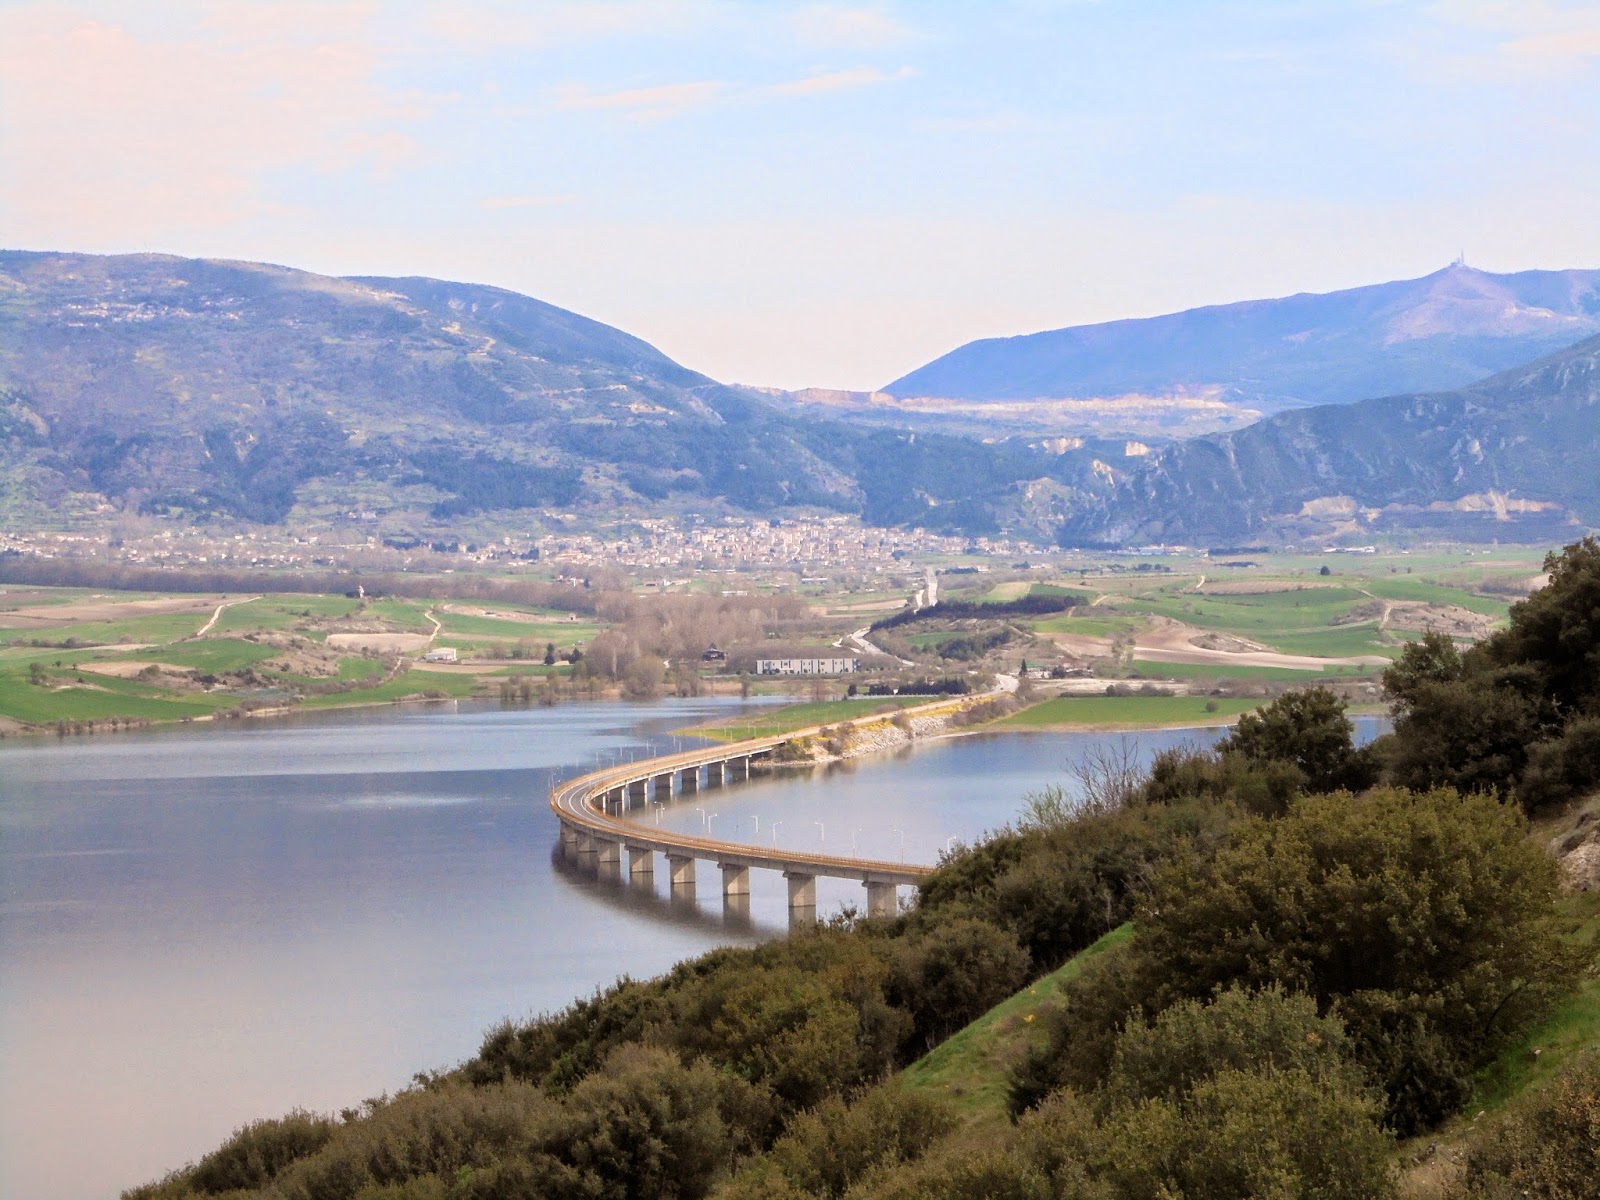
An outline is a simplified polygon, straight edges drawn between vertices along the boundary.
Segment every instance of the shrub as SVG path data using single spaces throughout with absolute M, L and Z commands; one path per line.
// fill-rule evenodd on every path
M 984 920 L 957 917 L 938 923 L 931 931 L 898 940 L 891 981 L 890 1000 L 910 1013 L 913 1023 L 912 1039 L 921 1053 L 927 1051 L 1015 992 L 1029 976 L 1030 959 L 1012 934 Z
M 762 1200 L 777 1195 L 839 1198 L 859 1182 L 883 1170 L 916 1160 L 957 1125 L 945 1104 L 892 1083 L 871 1089 L 852 1104 L 834 1096 L 796 1118 L 768 1154 L 743 1170 L 733 1184 L 719 1193 L 719 1200 Z
M 1555 865 L 1528 841 L 1521 817 L 1487 797 L 1381 789 L 1355 799 L 1345 794 L 1303 798 L 1279 821 L 1251 819 L 1237 825 L 1233 841 L 1209 859 L 1191 852 L 1158 872 L 1128 952 L 1084 974 L 1072 987 L 1042 1051 L 1016 1074 L 1015 1102 L 1028 1103 L 1054 1083 L 1094 1079 L 1109 1067 L 1114 1033 L 1140 1005 L 1154 1012 L 1233 984 L 1301 990 L 1344 1021 L 1357 1058 L 1388 1096 L 1388 1120 L 1403 1133 L 1429 1126 L 1461 1103 L 1466 1076 L 1573 984 L 1580 964 L 1551 926 Z
M 1458 1197 L 1480 1200 L 1570 1200 L 1593 1195 L 1600 1172 L 1600 1052 L 1592 1050 L 1568 1062 L 1550 1085 L 1533 1094 L 1502 1118 L 1475 1134 L 1469 1145 L 1466 1178 Z
M 1216 746 L 1223 755 L 1236 754 L 1255 764 L 1291 764 L 1303 774 L 1307 790 L 1323 792 L 1344 788 L 1358 792 L 1377 781 L 1373 756 L 1353 747 L 1353 726 L 1345 714 L 1345 703 L 1327 688 L 1315 687 L 1286 693 L 1253 713 L 1242 714 L 1232 734 Z

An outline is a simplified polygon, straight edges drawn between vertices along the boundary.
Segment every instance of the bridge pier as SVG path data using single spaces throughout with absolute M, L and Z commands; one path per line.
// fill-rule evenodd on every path
M 628 782 L 627 788 L 628 797 L 625 808 L 630 809 L 644 806 L 647 801 L 647 780 L 643 778 Z
M 790 928 L 797 928 L 816 923 L 816 894 L 815 875 L 785 870 L 784 875 L 788 885 L 789 918 Z
M 742 896 L 748 897 L 750 892 L 749 867 L 733 864 L 719 864 L 722 876 L 722 893 L 725 901 Z
M 601 876 L 614 878 L 620 873 L 621 847 L 618 842 L 595 839 L 596 868 Z
M 626 847 L 628 859 L 628 868 L 630 880 L 636 883 L 653 885 L 654 852 L 648 847 L 630 845 Z
M 891 919 L 897 915 L 897 886 L 892 883 L 868 880 L 864 882 L 867 893 L 867 916 L 872 919 Z
M 673 771 L 655 775 L 653 782 L 654 799 L 658 803 L 664 803 L 671 800 L 673 792 Z
M 695 793 L 699 791 L 699 785 L 700 767 L 690 767 L 682 770 L 679 789 L 681 793 Z
M 673 854 L 669 852 L 666 856 L 669 868 L 670 888 L 674 895 L 685 895 L 692 898 L 695 887 L 695 859 L 691 856 Z
M 578 836 L 578 831 L 571 825 L 563 820 L 560 824 L 560 843 L 564 851 L 573 851 L 577 848 Z
M 735 781 L 741 781 L 748 780 L 750 773 L 750 756 L 742 755 L 729 760 L 732 777 Z

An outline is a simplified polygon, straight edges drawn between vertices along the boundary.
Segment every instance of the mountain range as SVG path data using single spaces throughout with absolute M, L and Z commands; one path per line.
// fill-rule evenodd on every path
M 336 278 L 264 264 L 176 258 L 0 251 L 0 527 L 60 527 L 117 513 L 294 524 L 359 517 L 385 531 L 449 530 L 467 522 L 524 527 L 537 509 L 587 514 L 825 510 L 965 535 L 1008 530 L 1071 544 L 1203 543 L 1427 531 L 1471 539 L 1545 540 L 1600 521 L 1597 271 L 1489 276 L 1458 266 L 1422 280 L 1104 326 L 1068 342 L 1102 347 L 1090 376 L 1121 397 L 1180 378 L 1288 405 L 1331 394 L 1341 402 L 1293 408 L 1238 429 L 1176 440 L 1131 438 L 1062 404 L 1022 433 L 1002 420 L 961 433 L 931 431 L 873 396 L 865 418 L 837 393 L 795 394 L 719 384 L 624 332 L 505 289 L 420 278 Z M 989 394 L 1027 391 L 993 356 Z M 1544 354 L 1553 342 L 1567 348 L 1482 379 L 1502 356 Z M 1028 401 L 974 399 L 969 409 L 1030 408 Z
M 1165 404 L 1190 424 L 1223 416 L 1204 412 L 1204 401 L 1256 415 L 1380 396 L 1449 390 L 1540 357 L 1600 331 L 1600 270 L 1573 270 L 1490 274 L 1458 263 L 1425 277 L 1339 291 L 1205 307 L 1178 313 L 970 342 L 882 387 L 896 407 L 931 413 L 1017 412 L 1068 401 L 1115 416 L 1116 410 Z
M 1540 360 L 1455 390 L 1366 400 L 1281 413 L 1237 432 L 1176 442 L 1151 453 L 1076 510 L 1059 532 L 1065 544 L 1190 543 L 1291 540 L 1303 537 L 1368 537 L 1377 533 L 1424 533 L 1467 541 L 1571 541 L 1600 520 L 1600 337 L 1594 337 Z
M 1045 533 L 1067 510 L 1055 502 L 1064 480 L 1092 476 L 1092 463 L 1122 446 L 1085 443 L 1064 454 L 1036 447 L 868 429 L 798 416 L 751 389 L 723 386 L 619 330 L 503 289 L 419 278 L 333 278 L 277 266 L 163 256 L 0 252 L 0 518 L 12 526 L 66 522 L 112 511 L 270 522 L 371 511 L 386 526 L 440 525 L 481 514 L 548 508 L 605 511 L 724 506 L 761 513 L 803 506 L 857 513 L 877 524 L 915 523 L 956 532 L 987 532 L 1009 524 Z

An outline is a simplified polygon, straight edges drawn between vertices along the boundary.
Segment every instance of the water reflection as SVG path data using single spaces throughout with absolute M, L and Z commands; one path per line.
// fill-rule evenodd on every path
M 738 940 L 766 940 L 784 933 L 788 925 L 754 920 L 748 895 L 723 899 L 718 881 L 707 881 L 709 904 L 702 902 L 700 890 L 691 891 L 658 881 L 666 872 L 651 871 L 647 876 L 630 876 L 624 866 L 609 870 L 599 868 L 592 855 L 582 855 L 574 848 L 564 846 L 558 841 L 549 854 L 552 870 L 561 880 L 578 890 L 590 891 L 623 917 L 716 934 L 734 934 Z

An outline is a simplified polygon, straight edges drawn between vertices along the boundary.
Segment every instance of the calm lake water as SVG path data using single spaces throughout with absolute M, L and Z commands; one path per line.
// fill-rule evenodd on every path
M 404 1085 L 414 1071 L 451 1065 L 472 1054 L 493 1022 L 557 1008 L 625 973 L 645 977 L 715 945 L 752 943 L 784 932 L 788 913 L 781 876 L 754 871 L 749 914 L 724 918 L 715 869 L 703 864 L 697 903 L 670 903 L 660 869 L 654 890 L 589 878 L 562 860 L 546 796 L 553 783 L 605 760 L 673 749 L 673 730 L 741 709 L 739 700 L 700 700 L 515 710 L 468 704 L 363 711 L 286 721 L 0 746 L 0 1197 L 103 1198 L 198 1156 L 246 1120 L 302 1106 L 329 1111 Z M 1067 778 L 1067 765 L 1098 736 L 1022 734 L 960 738 L 802 778 L 765 779 L 672 805 L 643 818 L 735 838 L 899 858 L 931 862 L 951 838 L 969 840 L 1014 818 L 1026 793 Z M 864 902 L 860 885 L 819 880 L 819 905 Z M 1140 753 L 1214 734 L 1186 731 L 1139 735 Z

